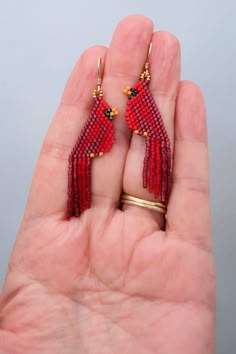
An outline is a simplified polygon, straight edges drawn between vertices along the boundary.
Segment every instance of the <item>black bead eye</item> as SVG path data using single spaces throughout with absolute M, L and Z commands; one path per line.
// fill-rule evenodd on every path
M 112 110 L 111 108 L 104 110 L 104 113 L 106 117 L 110 119 L 111 114 Z
M 140 92 L 136 89 L 131 88 L 130 90 L 131 92 L 129 96 L 127 97 L 130 99 L 131 99 L 136 96 L 136 95 Z
M 104 109 L 104 113 L 107 118 L 112 121 L 115 116 L 119 114 L 118 110 L 115 108 L 110 108 L 105 110 Z

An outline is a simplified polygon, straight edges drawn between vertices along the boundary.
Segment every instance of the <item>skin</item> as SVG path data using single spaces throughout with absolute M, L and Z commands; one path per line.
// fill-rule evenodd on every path
M 91 47 L 81 56 L 68 81 L 61 102 L 46 136 L 35 171 L 24 216 L 9 263 L 9 269 L 0 299 L 0 352 L 14 354 L 31 353 L 38 354 L 113 353 L 210 354 L 214 352 L 215 308 L 215 279 L 212 253 L 209 196 L 209 182 L 206 116 L 202 92 L 193 82 L 180 82 L 180 46 L 178 40 L 170 33 L 163 31 L 153 32 L 153 23 L 145 16 L 130 16 L 120 22 L 116 29 L 109 49 L 99 46 Z M 143 68 L 151 39 L 154 45 L 150 60 L 152 78 L 150 88 L 158 105 L 171 140 L 173 155 L 173 185 L 168 207 L 167 223 L 161 214 L 138 207 L 125 205 L 122 211 L 118 209 L 121 191 L 148 200 L 153 200 L 151 195 L 142 187 L 142 167 L 145 139 L 129 132 L 124 118 L 127 98 L 122 92 L 125 86 L 135 84 Z M 67 199 L 67 162 L 68 156 L 88 116 L 93 103 L 91 94 L 96 84 L 96 69 L 98 56 L 102 58 L 104 69 L 103 90 L 105 99 L 110 106 L 118 108 L 120 114 L 114 121 L 116 141 L 111 151 L 103 157 L 94 159 L 92 166 L 92 207 L 77 218 L 72 218 L 69 222 L 64 219 Z

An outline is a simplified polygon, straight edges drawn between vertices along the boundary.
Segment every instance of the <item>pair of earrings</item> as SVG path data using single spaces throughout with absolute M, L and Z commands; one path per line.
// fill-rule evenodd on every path
M 135 133 L 146 138 L 146 147 L 145 156 L 143 164 L 143 187 L 148 189 L 150 193 L 153 193 L 155 198 L 160 197 L 162 202 L 166 203 L 169 196 L 171 185 L 171 151 L 170 142 L 160 112 L 148 87 L 151 77 L 149 71 L 149 62 L 147 60 L 138 82 L 134 87 L 126 87 L 123 92 L 128 95 L 128 100 L 126 114 L 126 118 L 129 129 Z M 118 111 L 114 108 L 110 108 L 103 98 L 103 92 L 101 88 L 101 59 L 98 60 L 98 73 L 97 88 L 93 91 L 94 105 L 87 121 L 69 157 L 67 218 L 74 216 L 78 216 L 91 206 L 91 160 L 96 157 L 100 157 L 111 149 L 115 140 L 115 136 L 112 121 L 114 117 L 118 115 Z M 149 60 L 152 45 L 150 45 L 148 57 Z

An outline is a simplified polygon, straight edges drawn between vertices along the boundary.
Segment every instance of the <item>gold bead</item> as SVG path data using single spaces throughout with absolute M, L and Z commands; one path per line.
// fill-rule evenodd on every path
M 124 93 L 129 95 L 129 93 L 131 88 L 132 87 L 128 86 L 124 89 Z

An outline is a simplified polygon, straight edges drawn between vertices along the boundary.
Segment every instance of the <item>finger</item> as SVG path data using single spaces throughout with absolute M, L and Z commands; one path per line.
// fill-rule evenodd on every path
M 159 31 L 154 34 L 152 39 L 153 47 L 150 59 L 150 67 L 151 75 L 150 90 L 156 102 L 162 116 L 171 144 L 171 149 L 173 153 L 174 122 L 175 102 L 177 94 L 180 77 L 180 46 L 178 40 L 170 33 L 163 31 Z M 142 174 L 146 140 L 146 138 L 133 134 L 131 144 L 126 161 L 124 175 L 124 192 L 133 196 L 150 201 L 155 201 L 153 194 L 149 193 L 148 190 L 143 188 L 143 179 Z M 152 210 L 142 209 L 141 212 L 147 214 L 147 216 L 155 220 L 158 228 L 162 228 L 164 223 L 164 215 Z M 124 204 L 124 210 L 131 210 L 137 207 Z M 134 81 L 130 82 L 130 86 L 135 83 Z
M 120 115 L 116 117 L 114 122 L 115 128 L 115 142 L 111 152 L 98 161 L 94 161 L 93 168 L 93 175 L 96 176 L 96 188 L 93 195 L 93 206 L 98 207 L 117 208 L 120 201 L 120 196 L 122 187 L 124 164 L 129 144 L 130 136 L 124 116 L 125 114 L 126 100 L 123 94 L 123 89 L 127 82 L 132 81 L 138 76 L 144 62 L 146 53 L 153 31 L 153 25 L 150 19 L 143 16 L 136 15 L 130 16 L 121 21 L 118 25 L 113 36 L 107 55 L 103 83 L 104 94 L 109 105 L 114 106 L 119 109 Z
M 68 157 L 90 113 L 93 103 L 92 92 L 96 85 L 97 75 L 97 61 L 100 56 L 104 64 L 107 50 L 106 47 L 96 46 L 86 50 L 77 63 L 66 85 L 60 105 L 50 126 L 46 135 L 40 154 L 34 175 L 27 204 L 25 217 L 41 217 L 54 214 L 58 214 L 59 217 L 64 217 L 66 208 L 67 196 Z
M 209 191 L 209 169 L 206 120 L 206 115 L 204 101 L 201 91 L 196 85 L 190 82 L 181 82 L 179 90 L 176 109 L 175 130 L 175 148 L 173 178 L 173 187 L 168 209 L 168 218 L 167 229 L 170 235 L 174 235 L 173 230 L 183 239 L 197 244 L 206 248 L 210 248 L 210 233 L 211 229 L 210 222 Z

